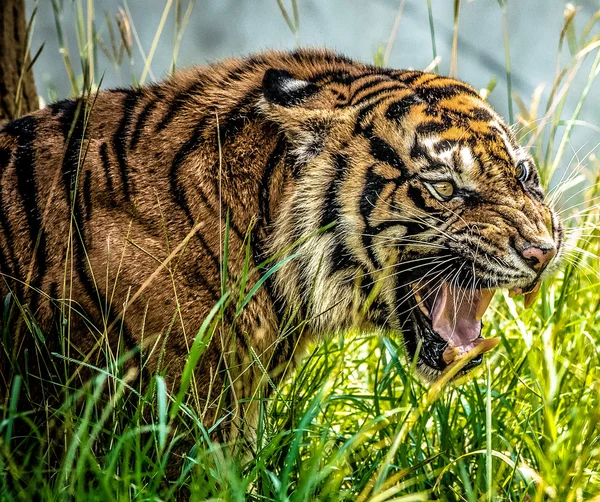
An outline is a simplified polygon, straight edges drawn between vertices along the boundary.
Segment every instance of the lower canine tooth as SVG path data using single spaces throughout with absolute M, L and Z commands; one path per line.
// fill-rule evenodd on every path
M 524 294 L 524 305 L 525 309 L 528 309 L 534 303 L 537 296 L 539 292 L 541 285 L 541 281 L 537 283 L 536 283 L 535 287 L 530 291 Z
M 451 345 L 448 345 L 446 349 L 444 351 L 442 356 L 444 360 L 447 364 L 450 364 L 455 360 L 459 353 L 459 349 L 458 348 Z
M 427 317 L 430 317 L 430 313 L 428 308 L 426 307 L 423 299 L 421 294 L 420 294 L 418 290 L 414 289 L 414 285 L 413 287 L 414 297 L 419 308 Z

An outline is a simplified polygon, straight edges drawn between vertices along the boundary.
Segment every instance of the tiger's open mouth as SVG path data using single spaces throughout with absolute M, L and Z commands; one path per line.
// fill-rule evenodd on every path
M 457 357 L 467 353 L 472 350 L 483 341 L 481 334 L 482 324 L 481 320 L 493 297 L 495 290 L 489 289 L 469 290 L 450 285 L 448 282 L 444 281 L 435 288 L 430 288 L 424 283 L 413 283 L 413 290 L 417 306 L 430 321 L 433 331 L 445 341 L 447 346 L 442 355 L 444 360 L 448 364 L 452 363 Z
M 500 339 L 485 339 L 481 336 L 482 328 L 482 319 L 489 306 L 496 291 L 495 289 L 465 289 L 443 281 L 432 285 L 429 280 L 412 283 L 412 291 L 415 304 L 418 309 L 414 309 L 420 325 L 421 347 L 420 360 L 432 368 L 441 371 L 463 358 L 470 357 L 463 370 L 468 370 L 482 363 L 482 354 L 489 351 L 497 345 Z M 508 291 L 511 296 L 523 294 L 525 307 L 529 307 L 535 299 L 542 283 L 538 282 L 527 288 L 514 288 Z

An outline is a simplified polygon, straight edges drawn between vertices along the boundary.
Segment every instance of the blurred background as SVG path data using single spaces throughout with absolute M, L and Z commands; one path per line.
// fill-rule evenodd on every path
M 558 0 L 342 0 L 286 0 L 26 0 L 29 14 L 36 12 L 31 50 L 33 55 L 44 44 L 43 51 L 33 67 L 39 94 L 46 102 L 66 97 L 81 89 L 81 54 L 86 55 L 86 40 L 90 35 L 102 41 L 92 56 L 95 82 L 105 88 L 163 79 L 175 67 L 204 64 L 219 59 L 269 49 L 291 49 L 297 46 L 324 46 L 366 62 L 384 62 L 388 53 L 387 66 L 399 68 L 433 69 L 434 54 L 438 55 L 439 73 L 452 74 L 478 88 L 495 87 L 487 99 L 508 121 L 517 122 L 520 111 L 516 100 L 520 97 L 528 106 L 536 89 L 543 87 L 541 111 L 552 89 L 557 73 L 572 58 L 566 36 L 559 64 L 559 40 L 566 16 L 579 10 L 570 28 L 579 35 L 600 7 L 600 0 L 579 0 L 568 4 Z M 599 143 L 600 85 L 594 81 L 563 159 L 564 164 L 587 157 Z M 593 55 L 584 62 L 571 87 L 562 116 L 570 118 L 588 78 Z M 513 103 L 507 98 L 506 43 L 510 60 Z M 455 68 L 451 68 L 455 28 L 457 55 Z M 119 24 L 126 35 L 128 50 L 123 50 Z M 70 77 L 65 65 L 65 56 L 69 57 L 74 70 Z M 74 36 L 73 26 L 80 26 Z

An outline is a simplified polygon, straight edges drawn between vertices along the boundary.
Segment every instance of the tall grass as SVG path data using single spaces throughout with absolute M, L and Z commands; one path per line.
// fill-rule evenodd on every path
M 458 384 L 426 386 L 414 376 L 397 333 L 340 333 L 314 346 L 300 367 L 279 388 L 255 397 L 260 409 L 256 449 L 252 455 L 234 455 L 211 434 L 220 424 L 204 424 L 202 408 L 193 400 L 193 369 L 219 325 L 224 307 L 234 301 L 239 315 L 254 291 L 245 287 L 252 272 L 248 267 L 236 291 L 228 291 L 223 277 L 223 295 L 195 337 L 177 395 L 168 394 L 163 376 L 155 375 L 143 393 L 137 386 L 137 375 L 124 369 L 125 353 L 106 368 L 92 368 L 93 378 L 74 389 L 65 389 L 62 404 L 47 411 L 47 424 L 40 424 L 19 401 L 25 383 L 17 373 L 10 380 L 10 393 L 0 409 L 0 500 L 171 500 L 186 490 L 194 500 L 354 500 L 371 502 L 437 500 L 585 501 L 600 493 L 600 343 L 600 205 L 600 161 L 592 155 L 579 162 L 567 162 L 565 150 L 600 66 L 599 35 L 593 35 L 597 16 L 577 35 L 574 12 L 567 10 L 558 50 L 567 42 L 570 53 L 568 62 L 558 61 L 556 81 L 548 100 L 543 105 L 538 91 L 527 106 L 519 96 L 507 96 L 518 108 L 516 131 L 535 154 L 544 184 L 554 186 L 547 199 L 558 208 L 566 226 L 566 252 L 563 267 L 555 279 L 544 284 L 540 300 L 530 310 L 524 310 L 520 299 L 498 294 L 485 318 L 484 337 L 501 336 L 501 346 L 487 355 L 484 366 Z M 79 0 L 74 5 L 78 12 L 76 31 L 81 71 L 74 70 L 58 13 L 65 7 L 59 0 L 52 0 L 57 16 L 57 31 L 74 94 L 93 91 L 101 80 L 95 58 L 97 47 L 109 55 L 115 67 L 126 66 L 134 51 L 135 23 L 126 7 L 114 20 L 106 16 L 108 41 L 99 36 L 90 0 L 87 11 Z M 574 78 L 587 58 L 591 60 L 586 85 L 570 118 L 562 115 Z M 183 5 L 167 0 L 163 20 L 171 7 L 177 12 L 176 48 L 193 4 Z M 164 481 L 184 440 L 192 443 L 176 481 Z M 164 24 L 162 20 L 140 76 L 132 81 L 142 83 L 151 73 L 151 61 Z M 293 16 L 279 0 L 278 5 L 295 36 L 299 25 L 296 3 L 292 2 Z M 3 299 L 3 341 L 11 339 L 6 320 L 12 309 L 12 298 Z M 510 42 L 505 24 L 505 49 L 508 78 Z M 221 256 L 227 261 L 227 223 Z M 66 359 L 65 354 L 50 354 L 55 365 Z M 562 179 L 556 179 L 557 168 L 569 164 Z M 433 19 L 430 15 L 434 60 L 436 53 Z M 455 38 L 458 32 L 458 5 L 456 1 Z M 62 444 L 58 451 L 52 447 L 56 439 Z

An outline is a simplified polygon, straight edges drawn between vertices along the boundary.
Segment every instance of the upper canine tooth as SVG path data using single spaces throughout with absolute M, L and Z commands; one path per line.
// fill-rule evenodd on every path
M 481 289 L 481 298 L 477 308 L 476 315 L 476 320 L 479 321 L 481 320 L 491 301 L 494 295 L 495 290 L 491 289 Z
M 430 317 L 430 313 L 428 308 L 427 308 L 425 304 L 422 296 L 417 289 L 413 286 L 413 291 L 414 295 L 417 305 L 422 312 L 428 317 Z
M 539 281 L 534 287 L 532 290 L 524 294 L 524 305 L 525 309 L 528 309 L 534 303 L 536 298 L 538 295 L 541 285 L 541 281 Z

